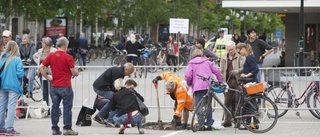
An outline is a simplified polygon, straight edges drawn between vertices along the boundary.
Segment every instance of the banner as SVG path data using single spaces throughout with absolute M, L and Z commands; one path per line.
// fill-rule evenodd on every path
M 45 22 L 46 26 L 45 24 L 45 36 L 50 37 L 54 37 L 59 35 L 60 33 L 64 35 L 65 36 L 67 36 L 67 18 L 65 17 L 55 17 L 57 18 L 46 19 Z

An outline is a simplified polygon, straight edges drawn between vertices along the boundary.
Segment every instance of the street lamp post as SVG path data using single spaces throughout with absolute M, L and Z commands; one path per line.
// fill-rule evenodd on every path
M 230 25 L 229 20 L 230 22 L 230 16 L 227 15 L 225 18 L 227 20 L 228 28 L 228 33 L 229 35 L 230 31 L 229 28 L 230 30 Z
M 242 16 L 241 15 L 241 20 L 243 23 L 243 32 L 247 31 L 246 30 L 246 15 L 250 14 L 249 13 L 249 11 L 241 11 L 243 10 L 240 11 Z

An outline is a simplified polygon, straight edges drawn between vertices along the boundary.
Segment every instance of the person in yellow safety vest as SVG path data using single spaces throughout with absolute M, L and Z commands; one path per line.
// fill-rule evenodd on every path
M 220 30 L 219 33 L 219 38 L 216 40 L 214 49 L 213 50 L 213 51 L 221 60 L 221 56 L 227 52 L 226 49 L 226 45 L 227 39 L 224 38 L 224 30 Z
M 179 77 L 174 75 L 170 72 L 164 72 L 158 76 L 154 79 L 153 80 L 153 84 L 154 82 L 156 85 L 159 80 L 163 80 L 167 83 L 165 84 L 166 86 L 167 93 L 174 101 L 175 99 L 174 114 L 172 122 L 173 126 L 182 126 L 182 129 L 186 129 L 189 115 L 189 111 L 193 111 L 193 98 L 189 95 L 187 93 L 187 86 L 186 81 Z M 181 116 L 183 120 L 182 125 L 181 122 Z

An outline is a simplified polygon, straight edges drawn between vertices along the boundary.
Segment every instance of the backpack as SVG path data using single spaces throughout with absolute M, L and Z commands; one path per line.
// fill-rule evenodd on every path
M 16 108 L 16 117 L 18 117 L 20 119 L 26 118 L 27 114 L 27 108 Z M 19 100 L 18 103 L 17 107 L 18 106 L 28 106 L 28 104 L 23 101 L 25 100 Z M 29 113 L 28 117 L 30 118 L 31 117 Z

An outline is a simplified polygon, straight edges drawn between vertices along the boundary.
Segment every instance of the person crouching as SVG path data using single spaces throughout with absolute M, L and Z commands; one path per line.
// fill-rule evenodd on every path
M 116 79 L 114 83 L 114 87 L 118 91 L 114 93 L 111 103 L 111 110 L 116 111 L 117 114 L 113 117 L 113 120 L 118 127 L 118 124 L 120 128 L 119 130 L 119 134 L 124 134 L 124 132 L 128 124 L 137 125 L 139 135 L 140 134 L 144 134 L 144 130 L 142 128 L 142 121 L 143 115 L 137 110 L 139 110 L 135 95 L 139 98 L 140 98 L 143 103 L 144 99 L 138 92 L 136 92 L 133 88 L 137 86 L 137 84 L 134 80 L 130 79 L 125 82 L 125 87 L 122 86 L 122 79 Z

